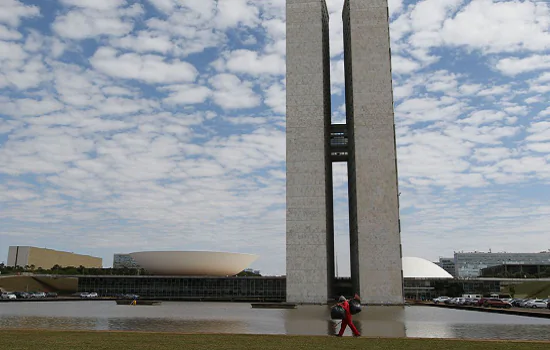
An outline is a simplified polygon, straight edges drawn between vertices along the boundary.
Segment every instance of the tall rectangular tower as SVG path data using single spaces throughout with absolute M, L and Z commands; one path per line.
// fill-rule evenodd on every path
M 331 125 L 330 61 L 328 28 L 329 18 L 324 0 L 287 0 L 287 197 L 287 301 L 302 303 L 326 303 L 335 291 L 332 174 L 332 162 L 348 161 L 350 224 L 351 294 L 359 293 L 363 301 L 372 304 L 403 304 L 403 289 L 396 152 L 387 0 L 346 0 L 343 11 L 344 31 L 344 50 L 347 118 L 346 125 Z
M 387 0 L 346 0 L 343 12 L 347 127 L 349 142 L 348 170 L 350 221 L 351 268 L 352 284 L 365 302 L 373 304 L 403 304 L 403 288 L 396 151 L 392 85 L 389 31 L 389 17 Z
M 286 230 L 287 246 L 287 301 L 302 303 L 326 303 L 331 289 L 334 273 L 334 247 L 332 208 L 332 165 L 330 161 L 329 138 L 331 118 L 330 69 L 328 19 L 328 12 L 324 0 L 287 0 L 286 5 L 287 37 L 286 96 L 287 208 Z

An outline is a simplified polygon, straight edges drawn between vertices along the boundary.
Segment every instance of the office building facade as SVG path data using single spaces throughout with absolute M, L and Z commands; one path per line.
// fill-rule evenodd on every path
M 550 263 L 550 252 L 530 253 L 503 253 L 481 252 L 456 252 L 454 255 L 455 273 L 455 277 L 460 278 L 475 278 L 481 275 L 481 270 L 490 267 L 506 264 L 529 265 L 542 265 Z
M 113 268 L 118 269 L 124 268 L 133 269 L 139 269 L 140 267 L 138 263 L 128 254 L 114 254 L 113 259 Z
M 456 271 L 455 267 L 454 258 L 439 258 L 439 261 L 435 263 L 453 276 L 456 276 Z
M 36 268 L 50 269 L 56 265 L 63 267 L 73 266 L 76 267 L 83 266 L 87 268 L 102 268 L 102 258 L 85 255 L 77 254 L 70 252 L 59 251 L 51 249 L 26 246 L 10 246 L 8 254 L 8 266 L 18 266 L 22 267 L 29 266 L 33 266 Z
M 360 294 L 365 302 L 371 304 L 403 304 L 403 287 L 396 152 L 390 52 L 388 7 L 386 0 L 346 0 L 343 8 L 346 100 L 346 124 L 331 125 L 330 84 L 330 70 L 328 14 L 324 0 L 287 0 L 287 228 L 287 298 L 289 302 L 312 303 L 325 303 L 334 297 L 334 230 L 332 180 L 332 162 L 348 162 L 348 179 L 351 280 L 354 292 Z

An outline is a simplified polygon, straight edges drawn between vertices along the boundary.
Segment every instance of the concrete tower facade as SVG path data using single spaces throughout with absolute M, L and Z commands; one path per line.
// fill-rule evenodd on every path
M 334 275 L 332 201 L 332 166 L 330 162 L 329 132 L 331 120 L 330 67 L 328 21 L 328 13 L 324 0 L 288 0 L 286 4 L 287 10 L 287 39 L 286 43 L 287 57 L 287 105 L 286 121 L 287 173 L 287 300 L 316 303 L 325 303 L 330 292 Z
M 334 297 L 334 249 L 332 187 L 332 162 L 346 161 L 348 165 L 351 279 L 353 291 L 361 295 L 363 302 L 371 304 L 403 304 L 403 288 L 396 151 L 387 0 L 346 0 L 342 14 L 344 29 L 344 50 L 347 116 L 345 125 L 331 125 L 328 31 L 328 16 L 324 0 L 287 0 L 287 301 L 303 303 L 324 303 Z

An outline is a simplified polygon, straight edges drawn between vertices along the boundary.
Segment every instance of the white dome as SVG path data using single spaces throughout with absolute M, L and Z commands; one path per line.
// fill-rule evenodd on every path
M 135 252 L 129 254 L 140 266 L 152 274 L 161 275 L 209 276 L 224 276 L 237 274 L 249 266 L 254 261 L 258 258 L 258 255 L 221 252 L 201 251 L 146 251 L 144 252 Z
M 452 280 L 453 276 L 439 266 L 425 259 L 420 258 L 416 257 L 402 257 L 403 273 L 403 278 L 448 278 Z

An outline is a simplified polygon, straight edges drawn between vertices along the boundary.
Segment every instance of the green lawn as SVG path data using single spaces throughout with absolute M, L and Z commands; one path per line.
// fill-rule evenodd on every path
M 487 349 L 504 350 L 527 350 L 550 349 L 550 343 L 495 341 L 436 340 L 420 339 L 392 339 L 315 336 L 244 335 L 206 334 L 189 334 L 112 332 L 43 331 L 10 330 L 0 330 L 0 349 L 19 350 L 76 350 L 81 349 L 124 350 L 142 349 L 150 350 L 173 349 L 244 349 L 281 350 L 290 349 L 294 350 L 321 349 L 354 349 L 391 350 L 396 349 L 419 350 L 441 350 L 445 349 L 460 350 L 483 350 Z
M 526 282 L 519 284 L 515 285 L 515 297 L 520 298 L 536 297 L 543 298 L 548 298 L 550 295 L 550 282 L 532 281 L 528 281 L 530 282 Z

